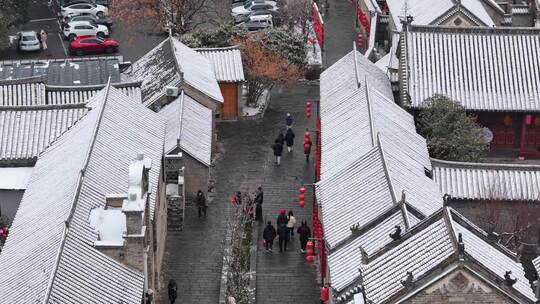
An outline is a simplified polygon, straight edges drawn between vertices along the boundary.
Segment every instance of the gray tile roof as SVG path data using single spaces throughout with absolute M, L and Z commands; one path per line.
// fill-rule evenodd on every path
M 492 111 L 521 111 L 536 112 L 540 111 L 540 30 L 532 28 L 474 28 L 413 26 L 407 31 L 406 46 L 406 62 L 408 71 L 405 89 L 411 100 L 405 102 L 412 108 L 420 108 L 425 100 L 435 94 L 442 94 L 461 103 L 467 110 Z
M 194 100 L 183 92 L 176 100 L 162 108 L 158 114 L 165 120 L 167 125 L 166 129 L 165 152 L 169 153 L 178 147 L 208 167 L 211 163 L 212 141 L 212 111 Z
M 32 77 L 37 76 L 45 76 L 47 80 L 47 84 L 68 86 L 91 85 L 105 84 L 111 77 L 111 82 L 116 83 L 120 82 L 120 76 L 119 65 L 122 61 L 122 56 L 113 56 L 111 57 L 98 57 L 76 58 L 62 59 L 40 60 L 22 60 L 0 61 L 0 80 L 8 80 Z
M 238 46 L 231 46 L 233 47 L 215 48 L 200 48 L 195 50 L 209 60 L 213 67 L 218 82 L 225 82 L 232 83 L 245 81 L 241 53 Z
M 358 286 L 361 276 L 367 299 L 376 303 L 394 302 L 404 299 L 425 287 L 425 283 L 431 280 L 436 275 L 460 268 L 464 269 L 483 278 L 495 286 L 504 284 L 504 275 L 506 271 L 511 271 L 517 282 L 510 288 L 512 293 L 521 297 L 520 303 L 533 303 L 536 298 L 530 286 L 520 263 L 516 261 L 516 255 L 497 243 L 489 242 L 486 233 L 471 223 L 458 213 L 450 208 L 444 209 L 419 223 L 410 230 L 403 234 L 399 241 L 391 243 L 379 251 L 371 254 L 359 266 L 361 273 L 347 285 L 347 289 L 340 290 L 337 303 L 346 303 L 351 297 L 353 292 L 358 292 Z M 401 281 L 407 277 L 407 272 L 412 272 L 415 285 L 411 290 L 406 290 Z M 460 259 L 457 245 L 459 233 L 463 236 L 464 254 Z
M 157 100 L 165 95 L 166 86 L 178 86 L 182 83 L 189 85 L 217 103 L 223 103 L 223 98 L 212 66 L 208 59 L 182 43 L 175 38 L 168 38 L 161 43 L 134 63 L 130 69 L 123 73 L 123 77 L 132 81 L 142 80 L 142 84 L 143 98 L 145 105 L 150 106 Z
M 455 162 L 432 159 L 433 169 L 433 177 L 439 186 L 442 193 L 450 195 L 452 199 L 475 200 L 483 200 L 496 199 L 509 200 L 540 201 L 540 166 L 534 165 L 503 164 L 471 163 Z
M 151 193 L 149 211 L 153 212 L 157 195 L 157 187 L 160 176 L 165 129 L 165 124 L 156 113 L 133 101 L 113 87 L 102 90 L 88 104 L 94 108 L 39 158 L 12 226 L 11 231 L 0 258 L 0 289 L 11 291 L 2 296 L 2 303 L 27 303 L 44 302 L 49 295 L 48 303 L 116 303 L 121 300 L 127 303 L 140 303 L 143 290 L 143 274 L 132 270 L 97 251 L 92 245 L 97 239 L 97 233 L 89 224 L 90 209 L 105 206 L 105 194 L 127 192 L 129 164 L 139 152 L 152 159 L 152 167 L 149 174 Z
M 8 164 L 23 163 L 32 165 L 37 159 L 38 155 L 55 142 L 78 121 L 86 114 L 88 110 L 84 105 L 59 107 L 46 105 L 38 107 L 17 107 L 17 109 L 4 110 L 0 108 L 0 163 Z

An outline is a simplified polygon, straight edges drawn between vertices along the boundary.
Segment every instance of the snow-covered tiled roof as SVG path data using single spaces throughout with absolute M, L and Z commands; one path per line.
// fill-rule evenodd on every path
M 105 84 L 109 81 L 116 83 L 120 82 L 120 64 L 123 60 L 123 56 L 102 56 L 98 57 L 90 57 L 59 59 L 35 60 L 10 60 L 0 61 L 0 80 L 9 80 L 26 78 L 38 76 L 45 76 L 47 84 L 54 85 L 70 86 L 91 85 Z
M 74 301 L 82 303 L 111 303 L 121 299 L 126 303 L 140 303 L 143 290 L 143 274 L 132 270 L 97 251 L 93 246 L 98 237 L 96 231 L 90 226 L 89 217 L 91 209 L 105 206 L 105 194 L 127 192 L 129 166 L 138 153 L 142 153 L 153 161 L 149 176 L 151 193 L 149 211 L 153 212 L 157 196 L 157 188 L 160 175 L 165 129 L 165 123 L 157 114 L 130 99 L 113 87 L 107 87 L 92 98 L 88 104 L 94 108 L 39 157 L 11 228 L 10 235 L 0 256 L 0 289 L 11 291 L 2 295 L 2 303 L 33 303 L 37 301 L 49 303 L 69 303 Z
M 462 0 L 459 5 L 456 1 L 448 0 L 439 0 L 435 2 L 428 0 L 394 0 L 386 2 L 388 6 L 389 12 L 398 31 L 402 31 L 402 23 L 399 19 L 409 15 L 413 17 L 413 21 L 412 24 L 419 25 L 430 25 L 434 24 L 450 11 L 454 9 L 464 8 L 466 12 L 472 14 L 474 18 L 480 21 L 482 26 L 494 26 L 495 24 L 483 5 L 486 0 Z
M 178 86 L 182 83 L 189 85 L 217 103 L 223 103 L 223 98 L 211 62 L 196 51 L 186 46 L 175 38 L 171 37 L 162 42 L 138 60 L 123 74 L 123 78 L 131 81 L 142 80 L 142 84 L 143 98 L 145 105 L 150 106 L 157 100 L 165 95 L 166 86 Z
M 425 139 L 416 133 L 413 117 L 393 102 L 389 79 L 375 65 L 353 51 L 325 71 L 321 77 L 321 99 L 320 104 L 321 134 L 321 180 L 316 184 L 317 198 L 322 207 L 323 223 L 328 244 L 331 249 L 350 236 L 350 226 L 357 224 L 363 226 L 397 203 L 404 191 L 408 203 L 426 217 L 442 207 L 442 197 L 435 183 L 425 175 L 425 169 L 432 169 Z
M 20 82 L 11 82 L 0 81 L 0 107 L 5 106 L 18 106 L 39 105 L 46 104 L 45 95 L 45 83 L 40 81 Z
M 494 111 L 540 111 L 540 33 L 540 29 L 484 28 L 471 28 L 420 26 L 411 26 L 407 33 L 407 51 L 406 61 L 408 72 L 406 94 L 410 95 L 410 101 L 406 102 L 410 107 L 419 108 L 426 99 L 436 94 L 442 94 L 461 103 L 467 110 Z
M 216 102 L 223 103 L 223 97 L 220 90 L 213 67 L 209 60 L 194 50 L 190 48 L 175 38 L 171 38 L 175 57 L 182 74 L 183 81 L 207 96 Z
M 233 47 L 215 48 L 201 48 L 195 50 L 209 60 L 212 65 L 218 82 L 241 82 L 245 81 L 242 60 L 240 50 L 238 46 L 231 46 Z
M 163 108 L 158 113 L 167 123 L 166 129 L 165 152 L 168 153 L 172 152 L 179 144 L 181 149 L 208 167 L 211 163 L 212 139 L 212 111 L 194 100 L 183 92 L 178 98 Z
M 532 261 L 533 263 L 533 265 L 538 275 L 539 273 L 540 275 L 540 256 L 538 257 L 537 257 Z
M 35 163 L 37 156 L 47 148 L 86 114 L 88 110 L 84 105 L 72 106 L 52 106 L 47 105 L 38 107 L 17 107 L 17 110 L 5 110 L 0 108 L 0 163 L 26 162 Z
M 362 261 L 361 247 L 368 255 L 371 255 L 385 246 L 392 242 L 392 238 L 388 235 L 393 232 L 395 226 L 400 226 L 403 232 L 407 231 L 402 212 L 398 208 L 388 216 L 381 216 L 381 222 L 361 235 L 353 239 L 352 241 L 333 251 L 328 254 L 328 263 L 330 279 L 333 288 L 338 291 L 342 290 L 359 278 L 360 272 L 357 270 L 361 267 Z M 409 213 L 408 216 L 411 227 L 415 225 L 420 221 L 415 216 Z
M 515 261 L 515 255 L 499 244 L 488 241 L 487 234 L 451 208 L 445 208 L 419 223 L 410 230 L 402 234 L 400 240 L 391 243 L 377 252 L 368 255 L 362 259 L 360 254 L 358 260 L 363 261 L 358 267 L 355 260 L 352 267 L 360 269 L 366 298 L 374 303 L 384 303 L 390 300 L 397 301 L 417 292 L 436 275 L 454 269 L 465 268 L 495 285 L 504 285 L 503 289 L 520 296 L 528 302 L 534 302 L 536 298 L 525 276 L 523 268 L 520 263 Z M 361 275 L 345 283 L 346 289 L 339 290 L 338 303 L 345 302 L 351 298 L 351 293 L 345 290 L 353 291 Z M 407 278 L 407 272 L 411 272 L 413 276 L 414 289 L 407 291 L 401 282 Z M 504 278 L 506 271 L 510 271 L 517 281 L 511 288 L 505 285 Z M 460 233 L 464 244 L 464 251 L 461 258 L 458 247 Z M 477 272 L 476 268 L 469 267 L 471 262 L 486 272 Z M 352 270 L 342 270 L 353 276 Z M 389 236 L 387 231 L 381 232 L 385 236 Z
M 433 177 L 439 186 L 442 193 L 450 195 L 452 199 L 475 200 L 485 200 L 494 199 L 511 200 L 540 201 L 540 166 L 536 165 L 502 164 L 474 163 L 455 162 L 432 159 L 433 169 Z
M 79 104 L 86 102 L 106 85 L 69 86 L 46 85 L 40 80 L 36 81 L 21 81 L 8 83 L 4 81 L 0 81 L 0 107 L 34 106 L 41 105 Z M 112 85 L 116 88 L 139 103 L 142 103 L 141 82 L 118 83 Z

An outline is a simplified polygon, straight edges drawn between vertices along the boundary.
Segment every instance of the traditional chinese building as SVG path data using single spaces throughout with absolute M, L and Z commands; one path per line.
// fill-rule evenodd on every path
M 540 65 L 540 29 L 530 28 L 468 28 L 412 25 L 403 33 L 400 54 L 400 103 L 413 111 L 421 109 L 425 100 L 436 94 L 442 94 L 458 102 L 471 114 L 476 115 L 478 123 L 487 128 L 486 135 L 492 149 L 502 149 L 516 151 L 523 157 L 540 157 L 540 73 L 538 69 Z
M 353 50 L 321 74 L 319 155 L 317 159 L 320 177 L 315 186 L 317 207 L 314 212 L 314 225 L 322 281 L 330 288 L 328 303 L 449 303 L 459 301 L 466 303 L 535 303 L 536 297 L 515 254 L 488 239 L 487 234 L 456 211 L 443 205 L 443 195 L 433 178 L 434 174 L 425 139 L 415 132 L 414 117 L 394 102 L 389 79 L 381 70 L 358 52 Z

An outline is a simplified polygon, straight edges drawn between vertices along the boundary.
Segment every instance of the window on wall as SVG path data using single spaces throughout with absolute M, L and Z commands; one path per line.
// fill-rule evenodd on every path
M 454 24 L 457 26 L 460 26 L 463 22 L 461 18 L 457 18 L 454 20 Z

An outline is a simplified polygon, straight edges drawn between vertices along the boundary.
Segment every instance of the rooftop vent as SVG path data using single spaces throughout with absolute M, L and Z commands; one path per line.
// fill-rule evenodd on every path
M 389 234 L 389 236 L 394 240 L 392 241 L 397 241 L 401 239 L 401 229 L 399 225 L 396 225 L 394 228 L 394 232 Z

